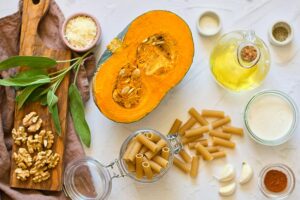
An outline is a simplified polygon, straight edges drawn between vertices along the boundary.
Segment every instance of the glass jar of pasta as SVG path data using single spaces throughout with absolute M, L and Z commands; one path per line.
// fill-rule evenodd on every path
M 107 199 L 110 194 L 112 186 L 112 179 L 127 176 L 138 182 L 147 183 L 152 183 L 161 179 L 168 171 L 173 164 L 174 153 L 175 155 L 182 149 L 182 145 L 179 141 L 176 135 L 168 135 L 166 136 L 155 130 L 149 129 L 143 129 L 132 133 L 124 142 L 120 150 L 119 159 L 114 160 L 111 164 L 107 165 L 102 164 L 93 158 L 87 157 L 77 160 L 67 166 L 64 176 L 64 193 L 73 200 L 102 200 Z

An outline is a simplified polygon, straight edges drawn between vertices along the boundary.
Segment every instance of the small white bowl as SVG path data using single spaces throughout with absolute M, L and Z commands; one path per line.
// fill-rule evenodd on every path
M 279 20 L 281 21 L 276 21 L 271 27 L 269 30 L 269 35 L 268 33 L 270 43 L 276 46 L 284 46 L 288 44 L 293 40 L 294 34 L 293 28 L 292 25 L 287 22 L 283 20 Z M 279 41 L 274 38 L 273 34 L 273 30 L 278 27 L 282 27 L 285 28 L 288 32 L 288 37 L 283 41 Z
M 197 20 L 197 28 L 200 35 L 208 37 L 209 36 L 213 36 L 217 34 L 221 31 L 222 25 L 220 18 L 220 17 L 216 12 L 212 11 L 208 10 L 210 11 L 206 11 L 199 15 L 198 19 Z M 204 24 L 206 22 L 202 21 L 206 19 L 204 18 L 207 18 L 207 22 L 208 24 L 206 28 L 203 28 L 201 25 L 201 20 Z M 216 23 L 212 26 L 216 26 L 214 27 L 208 27 L 210 26 L 209 23 Z

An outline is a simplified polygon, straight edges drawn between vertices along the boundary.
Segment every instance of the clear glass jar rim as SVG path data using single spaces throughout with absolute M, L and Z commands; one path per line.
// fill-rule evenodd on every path
M 257 93 L 249 100 L 245 108 L 244 113 L 244 123 L 247 130 L 252 139 L 261 144 L 269 146 L 276 146 L 284 143 L 290 139 L 294 133 L 297 125 L 298 117 L 298 110 L 297 106 L 294 101 L 290 96 L 285 93 L 278 90 L 265 90 Z M 248 113 L 249 109 L 254 101 L 259 97 L 266 94 L 275 95 L 279 96 L 285 100 L 289 103 L 293 111 L 293 120 L 292 124 L 290 128 L 285 135 L 280 138 L 276 140 L 265 140 L 258 137 L 256 135 L 251 129 L 248 123 Z
M 111 191 L 112 186 L 110 174 L 109 173 L 105 166 L 93 158 L 86 156 L 82 158 L 74 161 L 75 162 L 70 163 L 66 169 L 64 175 L 64 190 L 69 197 L 73 200 L 100 200 L 107 199 Z M 104 188 L 102 193 L 98 193 L 100 188 L 96 185 L 94 185 L 98 183 L 93 182 L 94 186 L 94 188 L 97 192 L 97 196 L 92 198 L 88 197 L 87 197 L 79 192 L 76 187 L 73 183 L 75 175 L 75 172 L 77 168 L 82 166 L 85 165 L 94 168 L 89 168 L 91 173 L 96 173 L 100 176 L 99 178 L 103 181 L 102 185 Z M 96 168 L 96 172 L 95 172 L 91 170 L 95 170 Z

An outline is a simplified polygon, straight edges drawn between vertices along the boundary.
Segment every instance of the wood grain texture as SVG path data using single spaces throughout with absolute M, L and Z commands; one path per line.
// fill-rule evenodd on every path
M 60 161 L 56 168 L 50 170 L 51 175 L 50 179 L 41 183 L 33 183 L 31 179 L 23 182 L 16 179 L 14 171 L 16 167 L 14 160 L 12 159 L 11 173 L 10 186 L 16 188 L 20 188 L 44 190 L 57 191 L 62 190 L 64 145 L 66 132 L 67 120 L 68 98 L 69 76 L 68 74 L 61 84 L 56 93 L 59 98 L 58 104 L 59 114 L 62 131 L 60 138 L 55 132 L 55 127 L 52 121 L 51 115 L 46 106 L 41 106 L 39 102 L 28 104 L 19 110 L 15 109 L 15 118 L 14 127 L 16 128 L 20 126 L 25 115 L 32 111 L 36 111 L 43 121 L 43 128 L 46 130 L 52 130 L 55 134 L 55 141 L 52 147 L 52 151 L 58 153 L 60 156 Z M 67 60 L 71 58 L 71 52 L 67 50 L 54 50 L 46 47 L 37 34 L 38 24 L 47 11 L 49 7 L 50 0 L 40 0 L 39 4 L 35 4 L 30 0 L 23 0 L 23 10 L 21 34 L 20 47 L 20 55 L 35 55 L 51 57 L 57 60 Z M 69 66 L 69 63 L 58 65 L 54 70 L 65 68 Z M 19 147 L 13 144 L 13 152 L 17 151 Z M 20 70 L 27 70 L 22 66 Z

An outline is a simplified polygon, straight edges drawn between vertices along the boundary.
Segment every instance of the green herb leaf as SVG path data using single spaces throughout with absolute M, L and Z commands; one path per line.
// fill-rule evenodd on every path
M 38 85 L 34 85 L 27 87 L 21 91 L 21 92 L 16 98 L 17 105 L 18 109 L 22 108 L 25 103 L 25 101 L 26 103 L 29 97 L 32 93 L 35 90 L 43 84 L 36 84 Z
M 45 106 L 49 105 L 47 103 L 47 95 L 42 96 L 40 97 L 40 101 L 41 105 Z
M 31 93 L 29 98 L 28 99 L 29 102 L 33 102 L 40 101 L 43 99 L 45 99 L 45 101 L 47 106 L 47 94 L 50 88 L 48 87 L 44 88 L 46 87 L 40 87 L 38 88 Z
M 47 57 L 33 56 L 13 56 L 9 58 L 0 62 L 0 70 L 5 70 L 7 69 L 16 67 L 21 66 L 29 67 L 33 69 L 43 69 L 52 67 L 56 65 L 57 63 L 55 60 Z
M 58 135 L 61 135 L 61 127 L 59 117 L 57 102 L 58 102 L 58 98 L 53 91 L 54 90 L 49 90 L 47 94 L 47 103 L 49 111 L 51 114 L 55 127 L 56 131 Z
M 45 70 L 39 69 L 34 69 L 32 70 L 28 70 L 17 73 L 13 78 L 29 78 L 33 76 L 42 75 L 48 76 L 47 72 Z
M 35 76 L 27 77 L 17 77 L 5 79 L 0 79 L 0 85 L 5 86 L 21 87 L 25 87 L 38 84 L 42 84 L 49 83 L 51 82 L 50 78 L 46 75 L 33 75 Z
M 57 104 L 58 100 L 58 98 L 53 91 L 54 90 L 49 90 L 47 94 L 47 102 L 48 106 L 52 107 L 53 106 L 56 104 Z
M 69 90 L 69 106 L 72 117 L 74 124 L 75 129 L 77 133 L 81 139 L 84 144 L 88 147 L 90 147 L 91 137 L 90 130 L 85 118 L 85 115 L 83 102 L 80 94 L 78 89 L 75 84 L 71 84 Z

